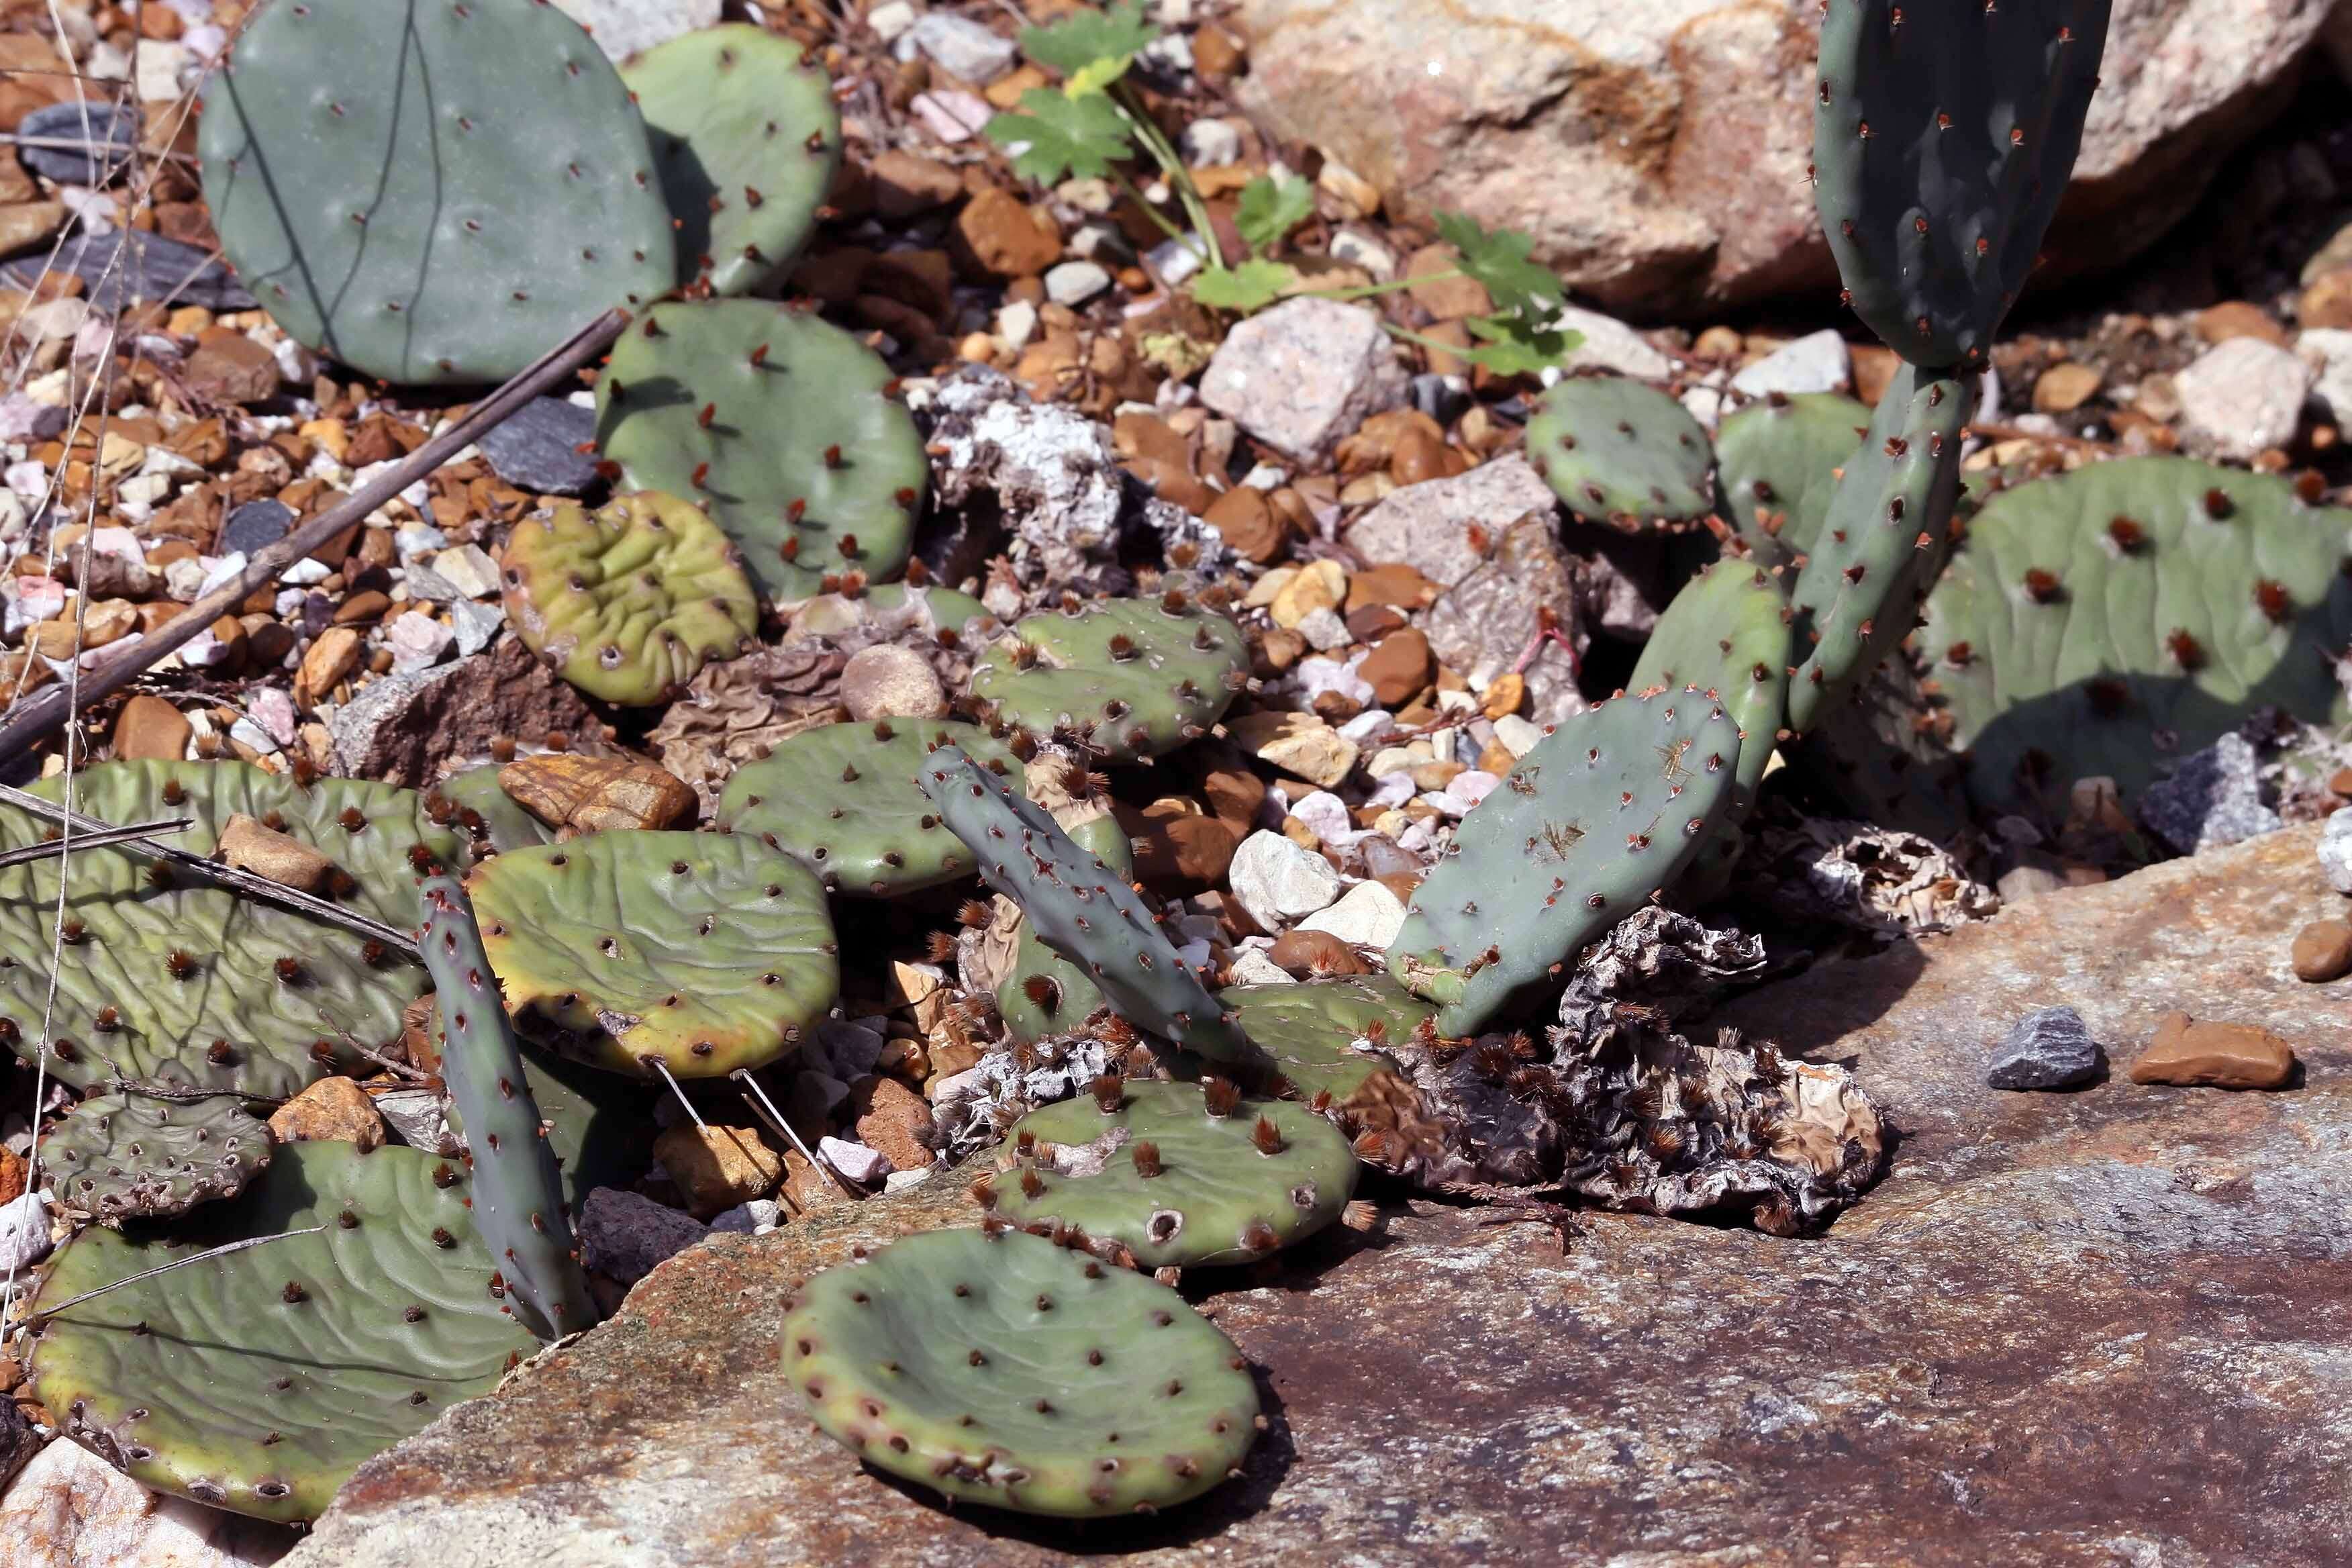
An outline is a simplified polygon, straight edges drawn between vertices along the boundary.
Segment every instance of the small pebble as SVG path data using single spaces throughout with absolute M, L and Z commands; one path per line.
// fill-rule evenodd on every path
M 2134 1083 L 2193 1087 L 2263 1089 L 2284 1087 L 2292 1078 L 2296 1060 L 2288 1042 L 2255 1026 L 2231 1023 L 2197 1023 L 2186 1013 L 2173 1012 L 2161 1022 L 2147 1049 L 2131 1067 L 2129 1076 Z
M 2352 924 L 2341 920 L 2325 920 L 2307 924 L 2296 934 L 2292 946 L 2293 967 L 2299 979 L 2311 983 L 2333 982 L 2352 971 Z
M 2017 1090 L 2067 1089 L 2094 1079 L 2101 1070 L 2102 1052 L 2076 1009 L 2059 1005 L 2034 1010 L 2017 1021 L 1997 1048 L 1985 1078 L 1990 1088 Z

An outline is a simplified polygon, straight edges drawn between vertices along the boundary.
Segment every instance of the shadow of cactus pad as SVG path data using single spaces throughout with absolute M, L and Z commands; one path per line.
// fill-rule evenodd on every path
M 235 1196 L 270 1163 L 274 1141 L 268 1124 L 247 1112 L 240 1097 L 226 1094 L 176 1100 L 134 1091 L 94 1094 L 55 1126 L 41 1143 L 41 1158 L 61 1203 L 111 1226 L 130 1218 L 173 1215 L 206 1201 Z

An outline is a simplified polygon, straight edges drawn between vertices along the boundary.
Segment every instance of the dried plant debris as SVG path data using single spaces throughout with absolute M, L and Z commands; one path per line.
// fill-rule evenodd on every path
M 1949 930 L 1970 920 L 1989 918 L 2000 908 L 1998 892 L 1971 877 L 1957 856 L 1924 836 L 1856 821 L 1808 818 L 1791 824 L 1765 826 L 1754 879 L 1771 906 L 1801 918 L 1823 920 L 1882 936 L 1904 937 Z

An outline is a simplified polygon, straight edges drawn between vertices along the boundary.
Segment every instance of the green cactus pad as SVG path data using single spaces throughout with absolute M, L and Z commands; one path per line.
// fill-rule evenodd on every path
M 1076 1028 L 1097 1010 L 1111 1006 L 1109 1000 L 1081 966 L 1054 950 L 1039 938 L 1034 927 L 1024 920 L 1019 929 L 1013 964 L 994 993 L 998 1013 L 1012 1040 L 1024 1044 Z
M 1863 441 L 1870 418 L 1870 408 L 1840 394 L 1773 395 L 1723 419 L 1715 437 L 1720 483 L 1734 530 L 1759 565 L 1787 566 L 1810 551 L 1829 510 L 1839 471 Z
M 1388 975 L 1328 976 L 1289 984 L 1272 983 L 1228 987 L 1219 994 L 1221 1003 L 1239 1014 L 1243 1029 L 1300 1097 L 1310 1100 L 1327 1091 L 1343 1108 L 1375 1072 L 1397 1070 L 1395 1062 L 1379 1052 L 1378 1044 L 1408 1042 L 1436 1010 Z M 1358 1049 L 1358 1041 L 1369 1042 L 1372 1049 Z
M 646 491 L 623 496 L 593 511 L 566 503 L 516 524 L 505 546 L 502 571 L 504 611 L 525 645 L 550 662 L 567 681 L 593 697 L 625 706 L 664 702 L 680 690 L 707 662 L 732 658 L 751 645 L 758 627 L 758 602 L 736 547 L 698 508 L 667 495 Z
M 836 999 L 839 959 L 822 888 L 799 862 L 748 836 L 625 830 L 509 852 L 475 868 L 466 879 L 509 1012 L 562 1031 L 564 1049 L 612 1070 L 653 1076 L 655 1060 L 677 1076 L 709 1077 L 766 1064 L 794 1048 Z
M 178 1215 L 202 1203 L 236 1196 L 270 1163 L 274 1142 L 268 1124 L 247 1113 L 240 1098 L 230 1093 L 173 1100 L 131 1089 L 89 1097 L 43 1138 L 39 1154 L 61 1203 L 111 1226 L 127 1219 Z
M 1298 1103 L 1240 1097 L 1232 1085 L 1139 1081 L 1097 1086 L 1099 1092 L 1033 1111 L 1013 1126 L 1007 1139 L 1018 1163 L 982 1190 L 992 1211 L 1034 1234 L 1057 1236 L 1073 1227 L 1092 1243 L 1118 1243 L 1144 1268 L 1252 1262 L 1318 1232 L 1338 1218 L 1354 1190 L 1358 1166 L 1347 1138 L 1320 1115 Z
M 1969 793 L 1991 807 L 2063 796 L 2074 778 L 2106 774 L 2130 798 L 2180 759 L 2237 728 L 2254 706 L 2274 704 L 2310 722 L 2343 722 L 2348 712 L 2334 664 L 2352 637 L 2352 510 L 2305 504 L 2289 480 L 2176 458 L 2137 458 L 2093 465 L 2002 491 L 1982 508 L 1929 601 L 1917 647 L 1958 724 L 1953 741 L 1969 752 Z
M 940 1230 L 907 1237 L 816 1276 L 803 1287 L 782 1326 L 782 1365 L 822 1429 L 870 1464 L 958 1500 L 1055 1517 L 1097 1517 L 1168 1508 L 1202 1494 L 1236 1471 L 1261 1424 L 1258 1389 L 1234 1343 L 1166 1286 L 1017 1230 Z
M 684 34 L 647 50 L 626 64 L 620 73 L 645 120 L 666 200 L 677 225 L 678 278 L 705 280 L 718 295 L 743 294 L 781 271 L 805 244 L 840 163 L 842 136 L 829 80 L 796 42 L 751 25 L 729 24 Z
M 119 1080 L 173 1089 L 232 1089 L 257 1099 L 285 1099 L 321 1076 L 364 1068 L 350 1042 L 375 1049 L 400 1038 L 402 1008 L 427 987 L 422 971 L 397 952 L 271 903 L 205 881 L 123 847 L 76 851 L 59 961 L 49 1073 L 79 1089 Z M 374 783 L 323 778 L 307 787 L 243 763 L 116 762 L 91 766 L 75 776 L 73 804 L 81 814 L 118 825 L 185 816 L 194 822 L 170 842 L 197 855 L 211 856 L 232 816 L 246 814 L 322 852 L 349 882 L 341 903 L 400 930 L 412 924 L 415 862 L 448 864 L 459 852 L 457 836 L 427 821 L 416 793 Z M 40 1039 L 58 913 L 58 862 L 53 858 L 0 869 L 0 1040 L 30 1060 Z M 30 814 L 0 805 L 0 849 L 45 841 L 51 828 Z M 50 779 L 34 792 L 58 802 L 64 781 Z
M 238 1199 L 203 1205 L 164 1229 L 135 1224 L 123 1234 L 94 1226 L 69 1242 L 47 1267 L 33 1310 L 227 1243 L 320 1227 L 134 1280 L 60 1312 L 42 1324 L 30 1358 L 35 1390 L 65 1432 L 147 1487 L 264 1519 L 295 1522 L 317 1517 L 360 1463 L 435 1421 L 450 1405 L 490 1392 L 505 1371 L 539 1346 L 493 1291 L 494 1265 L 465 1204 L 472 1187 L 462 1163 L 394 1145 L 362 1154 L 353 1144 L 315 1141 L 279 1147 L 269 1170 Z
M 510 377 L 608 308 L 650 301 L 674 286 L 675 246 L 645 130 L 617 74 L 581 27 L 553 5 L 525 0 L 439 0 L 400 5 L 368 0 L 282 0 L 254 9 L 221 72 L 206 83 L 198 138 L 205 195 L 224 248 L 245 285 L 291 336 L 361 372 L 400 384 L 494 383 Z
M 1080 849 L 1101 859 L 1108 868 L 1126 882 L 1134 880 L 1134 844 L 1113 809 L 1105 777 L 1060 754 L 1042 753 L 1029 761 L 1024 772 L 1025 792 L 1031 800 L 1048 810 Z
M 1248 676 L 1245 640 L 1234 623 L 1179 592 L 1156 600 L 1118 599 L 1089 602 L 1074 611 L 1050 611 L 1024 617 L 984 653 L 973 668 L 970 689 L 1001 721 L 1038 734 L 1071 733 L 1108 762 L 1133 762 L 1157 757 L 1197 739 L 1222 716 Z
M 970 628 L 969 634 L 980 637 L 1001 628 L 1001 624 L 978 598 L 935 584 L 913 588 L 902 583 L 887 583 L 817 595 L 795 607 L 791 623 L 792 636 L 832 636 L 869 626 L 886 631 L 899 631 L 901 618 L 919 624 L 921 614 L 928 613 L 929 628 L 937 635 L 961 639 L 974 618 L 983 620 L 985 626 Z
M 1021 763 L 977 725 L 957 721 L 896 719 L 870 724 L 835 723 L 805 731 L 779 742 L 768 757 L 738 769 L 720 795 L 715 820 L 722 830 L 751 836 L 793 857 L 819 877 L 828 890 L 887 898 L 972 875 L 972 855 L 943 824 L 914 780 L 931 745 L 952 742 L 987 765 L 993 763 L 1017 776 Z
M 1881 397 L 1864 443 L 1846 462 L 1829 510 L 1790 595 L 1799 621 L 1795 651 L 1805 657 L 1790 679 L 1787 719 L 1790 730 L 1804 731 L 1825 705 L 1843 700 L 1912 629 L 1920 602 L 1936 580 L 1950 550 L 1950 523 L 1958 491 L 1962 439 L 1974 406 L 1974 381 L 1935 376 L 1906 363 L 1899 368 Z
M 1643 384 L 1615 375 L 1563 379 L 1544 394 L 1526 430 L 1528 461 L 1577 516 L 1630 531 L 1694 522 L 1713 510 L 1712 451 L 1705 430 L 1678 401 Z
M 621 336 L 598 384 L 598 446 L 605 457 L 620 465 L 625 488 L 663 491 L 699 503 L 740 547 L 753 580 L 773 599 L 793 603 L 826 590 L 825 579 L 856 571 L 873 581 L 894 576 L 905 566 L 929 469 L 922 441 L 904 406 L 887 395 L 889 367 L 851 335 L 812 316 L 765 301 L 737 300 L 657 305 Z
M 1813 133 L 1815 203 L 1852 304 L 1865 323 L 1911 363 L 1924 367 L 1981 366 L 1999 324 L 2021 289 L 2070 177 L 2097 77 L 2108 22 L 2109 0 L 2002 0 L 1997 5 L 1897 5 L 1891 0 L 1826 0 L 1822 26 Z
M 1415 993 L 1442 1005 L 1436 1025 L 1446 1037 L 1474 1036 L 1499 1015 L 1554 994 L 1577 952 L 1682 875 L 1731 802 L 1739 742 L 1737 727 L 1716 700 L 1683 691 L 1614 700 L 1567 720 L 1526 753 L 1505 779 L 1458 825 L 1453 855 L 1439 862 L 1418 887 L 1389 957 L 1391 974 Z
M 425 806 L 432 821 L 460 833 L 470 849 L 470 858 L 553 841 L 554 832 L 507 794 L 499 781 L 500 766 L 494 763 L 463 770 L 431 786 L 425 793 Z
M 599 1186 L 625 1187 L 645 1173 L 652 1162 L 652 1145 L 658 1131 L 641 1084 L 589 1064 L 567 1058 L 529 1038 L 520 1038 L 524 1078 L 560 1167 L 562 1199 L 571 1214 L 578 1215 L 589 1193 Z M 436 1005 L 428 1005 L 425 1030 L 429 1039 L 438 1043 L 445 1034 Z M 462 1139 L 466 1131 L 463 1107 L 452 1102 L 446 1108 L 448 1129 Z

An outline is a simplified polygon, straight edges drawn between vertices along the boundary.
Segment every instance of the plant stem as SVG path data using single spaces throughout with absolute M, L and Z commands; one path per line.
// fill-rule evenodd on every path
M 1202 243 L 1193 236 L 1179 228 L 1156 209 L 1129 176 L 1115 168 L 1111 172 L 1112 178 L 1135 202 L 1150 220 L 1171 239 L 1192 252 L 1206 265 Z
M 1118 83 L 1109 89 L 1171 185 L 1203 245 L 1202 261 L 1211 271 L 1227 271 L 1204 203 L 1180 156 L 1157 126 L 1127 83 Z

